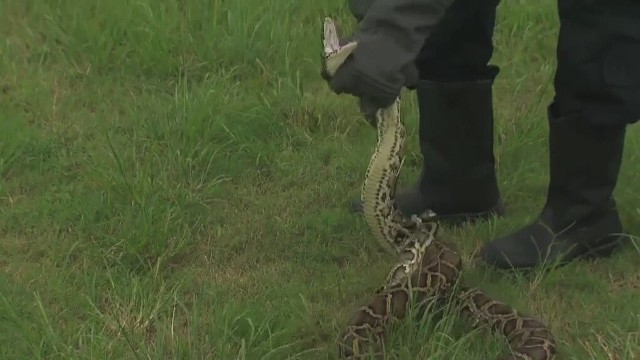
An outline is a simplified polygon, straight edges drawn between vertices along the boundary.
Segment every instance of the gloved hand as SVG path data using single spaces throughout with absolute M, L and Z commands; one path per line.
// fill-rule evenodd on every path
M 365 16 L 367 12 L 372 6 L 376 0 L 348 0 L 348 6 L 351 13 L 357 21 L 357 22 L 361 22 Z
M 399 94 L 403 86 L 411 89 L 416 87 L 418 75 L 414 62 L 425 41 L 432 33 L 454 0 L 349 0 L 351 11 L 358 20 L 358 25 L 355 37 L 359 44 L 350 57 L 328 82 L 334 92 L 351 94 L 360 98 L 361 108 L 365 107 L 382 108 L 390 105 Z
M 325 72 L 322 77 L 328 82 L 331 89 L 337 94 L 347 93 L 360 99 L 361 107 L 370 110 L 374 108 L 383 108 L 391 105 L 400 94 L 402 87 L 413 88 L 417 80 L 418 74 L 413 62 L 402 66 L 396 60 L 392 54 L 376 51 L 376 39 L 363 39 L 358 39 L 358 45 L 352 54 L 337 71 L 333 77 L 329 77 Z M 354 38 L 346 38 L 339 43 L 344 44 Z

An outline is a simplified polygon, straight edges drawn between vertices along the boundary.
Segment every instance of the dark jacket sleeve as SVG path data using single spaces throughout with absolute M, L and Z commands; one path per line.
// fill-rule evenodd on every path
M 354 68 L 357 73 L 358 80 L 363 85 L 377 87 L 371 91 L 395 93 L 403 86 L 411 86 L 417 79 L 407 77 L 418 77 L 414 67 L 414 62 L 424 42 L 434 30 L 443 17 L 445 12 L 454 0 L 349 0 L 350 9 L 356 17 L 362 16 L 354 35 L 359 44 L 353 54 Z M 413 67 L 413 71 L 406 70 Z
M 348 2 L 349 8 L 352 14 L 358 21 L 362 20 L 369 9 L 373 4 L 377 0 L 349 0 Z

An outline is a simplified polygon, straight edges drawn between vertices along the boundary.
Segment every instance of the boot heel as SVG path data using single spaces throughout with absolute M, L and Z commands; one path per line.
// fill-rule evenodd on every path
M 601 245 L 592 248 L 586 252 L 582 257 L 589 260 L 600 258 L 606 258 L 611 256 L 617 248 L 619 248 L 628 237 L 629 236 L 623 235 L 615 235 L 605 237 L 601 242 Z

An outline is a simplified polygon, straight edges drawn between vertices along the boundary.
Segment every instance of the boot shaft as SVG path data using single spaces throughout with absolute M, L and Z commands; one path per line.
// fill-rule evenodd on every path
M 548 110 L 549 134 L 549 183 L 546 204 L 543 211 L 543 219 L 553 228 L 563 227 L 576 220 L 600 216 L 604 213 L 616 210 L 613 195 L 617 182 L 622 159 L 626 129 L 626 125 L 597 126 L 588 122 L 579 114 L 559 117 L 553 103 Z
M 420 147 L 423 158 L 422 176 L 418 186 L 425 199 L 430 199 L 434 207 L 446 212 L 469 211 L 482 211 L 495 205 L 499 199 L 499 191 L 495 171 L 495 163 L 493 150 L 494 140 L 493 96 L 492 91 L 494 76 L 486 80 L 466 82 L 450 82 L 446 83 L 422 80 L 418 83 L 417 90 L 420 119 L 419 129 Z

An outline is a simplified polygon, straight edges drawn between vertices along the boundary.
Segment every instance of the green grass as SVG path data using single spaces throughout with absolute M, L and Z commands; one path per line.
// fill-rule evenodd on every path
M 353 26 L 344 0 L 309 1 L 140 0 L 136 1 L 0 0 L 0 338 L 0 359 L 334 359 L 336 339 L 349 315 L 378 285 L 394 260 L 379 250 L 362 219 L 347 212 L 347 201 L 358 194 L 376 134 L 361 118 L 352 98 L 332 95 L 319 77 L 319 31 L 323 15 Z M 496 84 L 496 151 L 501 189 L 510 206 L 509 217 L 471 227 L 444 230 L 442 234 L 457 243 L 468 260 L 482 243 L 529 222 L 544 202 L 547 179 L 547 131 L 545 108 L 551 97 L 557 24 L 554 1 L 509 1 L 500 6 L 494 62 L 503 68 Z M 558 336 L 562 359 L 637 359 L 640 352 L 640 245 L 636 242 L 609 259 L 577 264 L 527 279 L 485 269 L 470 268 L 466 276 L 498 298 L 542 318 Z M 507 349 L 502 339 L 485 332 L 468 333 L 464 322 L 449 316 L 443 322 L 404 322 L 389 340 L 390 359 L 492 359 Z M 640 128 L 631 127 L 617 193 L 627 232 L 640 234 Z M 402 176 L 402 185 L 410 183 L 418 172 L 416 103 L 410 96 L 405 104 L 411 150 Z

